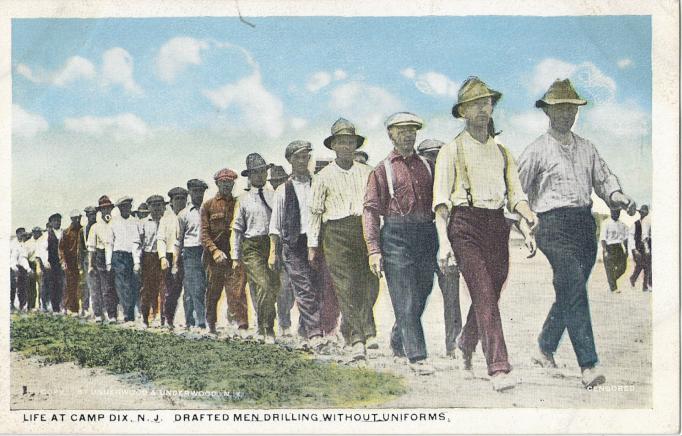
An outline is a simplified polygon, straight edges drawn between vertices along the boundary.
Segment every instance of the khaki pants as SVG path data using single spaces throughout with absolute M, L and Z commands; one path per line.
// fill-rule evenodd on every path
M 264 335 L 274 335 L 274 321 L 276 317 L 276 312 L 275 305 L 280 289 L 280 284 L 279 273 L 271 270 L 268 266 L 269 246 L 270 248 L 269 236 L 263 236 L 245 239 L 242 243 L 242 259 L 245 265 L 248 278 L 256 285 L 256 296 L 255 307 L 257 315 L 258 333 Z

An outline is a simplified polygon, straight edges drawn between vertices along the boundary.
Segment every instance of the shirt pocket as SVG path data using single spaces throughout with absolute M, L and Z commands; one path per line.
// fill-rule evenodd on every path
M 216 233 L 224 230 L 227 228 L 227 224 L 226 213 L 222 212 L 209 213 L 209 226 L 212 233 Z

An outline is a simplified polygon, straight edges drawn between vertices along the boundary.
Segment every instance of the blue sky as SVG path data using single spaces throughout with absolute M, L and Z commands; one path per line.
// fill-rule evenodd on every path
M 285 165 L 283 149 L 292 139 L 310 139 L 318 156 L 330 154 L 320 143 L 338 116 L 349 118 L 368 139 L 365 148 L 375 163 L 391 149 L 381 123 L 392 112 L 409 109 L 427 121 L 419 139 L 434 137 L 449 142 L 462 126 L 449 115 L 461 81 L 475 74 L 505 95 L 496 109 L 496 123 L 504 132 L 500 138 L 517 155 L 546 128 L 546 119 L 532 104 L 555 78 L 570 77 L 581 95 L 592 102 L 581 113 L 575 130 L 593 140 L 629 192 L 639 201 L 651 201 L 651 23 L 649 17 L 490 17 L 385 17 L 379 18 L 293 17 L 246 18 L 255 29 L 234 18 L 13 20 L 12 53 L 13 83 L 13 222 L 29 225 L 42 224 L 49 213 L 93 204 L 103 192 L 115 197 L 130 193 L 138 200 L 196 177 L 210 180 L 212 172 L 226 165 L 241 170 L 246 153 L 259 150 L 268 160 Z M 36 190 L 45 193 L 45 202 L 28 204 L 19 198 Z

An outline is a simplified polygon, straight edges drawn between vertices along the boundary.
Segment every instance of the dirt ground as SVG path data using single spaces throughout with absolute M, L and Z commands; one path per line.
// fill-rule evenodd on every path
M 582 387 L 578 368 L 569 338 L 566 334 L 555 357 L 560 369 L 549 371 L 533 366 L 530 359 L 537 345 L 536 339 L 554 297 L 550 267 L 541 252 L 533 259 L 526 259 L 525 249 L 513 243 L 509 278 L 502 296 L 500 306 L 509 356 L 519 383 L 515 389 L 502 393 L 494 392 L 487 377 L 484 359 L 479 348 L 474 356 L 474 379 L 467 379 L 456 361 L 445 357 L 442 296 L 435 286 L 423 317 L 424 329 L 431 360 L 438 370 L 433 376 L 414 376 L 403 361 L 395 361 L 387 343 L 394 318 L 388 293 L 382 288 L 375 310 L 379 335 L 380 350 L 371 354 L 367 366 L 382 371 L 389 371 L 404 376 L 409 389 L 408 393 L 379 407 L 444 407 L 605 408 L 652 408 L 651 365 L 651 293 L 642 293 L 639 286 L 632 290 L 627 279 L 632 269 L 632 261 L 620 282 L 622 294 L 609 293 L 602 262 L 597 262 L 589 286 L 591 311 L 598 355 L 608 382 L 599 390 L 587 391 Z M 11 409 L 96 409 L 215 408 L 215 404 L 166 395 L 151 394 L 153 387 L 140 385 L 133 377 L 115 376 L 100 370 L 84 369 L 70 363 L 42 367 L 37 360 L 24 358 L 12 353 L 11 372 Z M 469 305 L 468 292 L 461 281 L 461 308 L 465 318 Z M 295 308 L 291 317 L 295 324 L 298 316 Z M 176 319 L 183 319 L 181 304 Z M 123 392 L 132 388 L 146 392 Z M 219 312 L 225 318 L 224 305 Z M 102 393 L 103 388 L 116 393 Z

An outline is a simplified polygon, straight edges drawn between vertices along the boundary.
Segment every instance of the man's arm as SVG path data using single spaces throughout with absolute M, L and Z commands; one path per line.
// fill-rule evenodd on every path
M 363 214 L 362 218 L 363 232 L 369 256 L 368 262 L 371 270 L 378 278 L 382 278 L 383 264 L 379 237 L 380 221 L 380 215 L 385 214 L 387 207 L 383 206 L 391 200 L 383 197 L 382 199 L 383 187 L 387 186 L 386 181 L 385 169 L 386 161 L 373 169 L 369 176 L 368 181 L 367 188 L 365 192 Z

